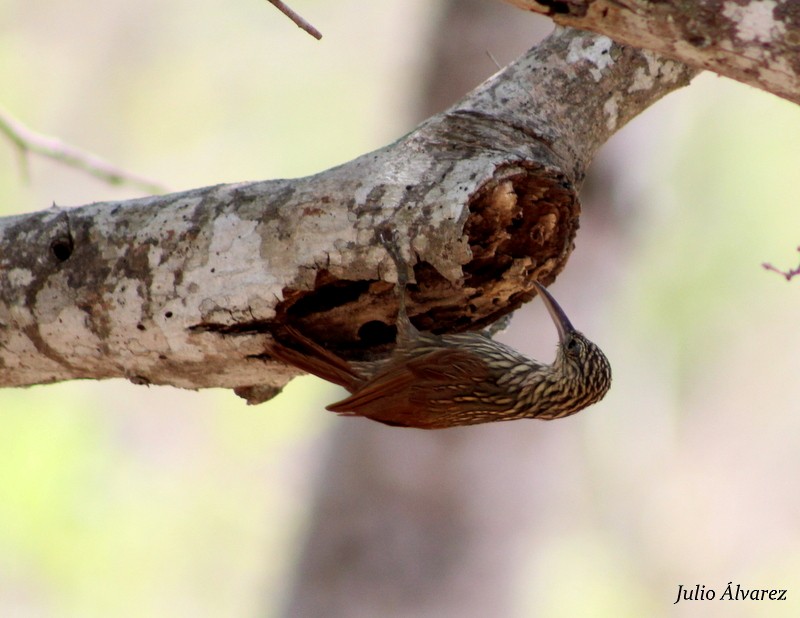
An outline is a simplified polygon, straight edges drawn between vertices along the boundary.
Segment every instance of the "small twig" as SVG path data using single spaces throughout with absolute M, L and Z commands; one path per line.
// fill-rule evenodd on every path
M 152 193 L 166 193 L 166 187 L 155 181 L 132 173 L 118 167 L 93 154 L 79 149 L 67 144 L 56 138 L 35 132 L 10 115 L 10 114 L 0 107 L 0 133 L 4 134 L 16 147 L 19 154 L 23 177 L 28 178 L 28 166 L 27 157 L 28 153 L 34 153 L 62 163 L 70 167 L 82 170 L 93 176 L 113 185 L 128 184 L 134 185 Z
M 299 27 L 318 40 L 322 38 L 321 32 L 280 0 L 269 0 L 274 6 L 288 17 Z
M 791 281 L 792 278 L 800 274 L 800 265 L 794 269 L 790 269 L 786 271 L 781 270 L 769 263 L 763 263 L 762 267 L 770 271 L 775 272 L 783 276 L 787 281 Z M 798 247 L 796 251 L 800 252 L 800 247 Z

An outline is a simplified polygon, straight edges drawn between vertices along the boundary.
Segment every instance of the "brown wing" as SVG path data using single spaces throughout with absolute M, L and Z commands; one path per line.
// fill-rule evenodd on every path
M 477 385 L 485 383 L 489 375 L 488 366 L 473 354 L 456 349 L 442 349 L 410 360 L 399 359 L 365 383 L 349 397 L 326 408 L 339 414 L 363 416 L 389 425 L 424 428 L 440 428 L 462 423 L 452 422 L 453 408 L 450 404 L 454 397 L 471 396 Z

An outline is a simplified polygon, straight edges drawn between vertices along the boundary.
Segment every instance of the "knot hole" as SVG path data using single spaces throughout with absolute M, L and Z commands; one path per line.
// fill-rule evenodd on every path
M 53 240 L 50 245 L 50 251 L 58 261 L 63 262 L 70 258 L 74 248 L 71 236 L 63 236 Z

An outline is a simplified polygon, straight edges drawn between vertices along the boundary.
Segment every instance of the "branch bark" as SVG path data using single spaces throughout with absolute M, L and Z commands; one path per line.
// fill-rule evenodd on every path
M 656 52 L 698 68 L 703 68 L 772 93 L 800 104 L 800 4 L 795 0 L 708 0 L 683 1 L 673 0 L 655 2 L 646 0 L 505 0 L 521 8 L 550 16 L 557 24 L 591 31 L 606 35 L 619 42 Z
M 569 30 L 560 30 L 452 107 L 393 144 L 338 167 L 306 178 L 214 186 L 163 196 L 50 210 L 0 220 L 0 385 L 15 386 L 77 378 L 125 377 L 136 383 L 169 384 L 186 388 L 229 387 L 255 404 L 273 395 L 297 371 L 273 363 L 264 353 L 266 337 L 286 322 L 352 358 L 382 354 L 395 338 L 391 262 L 375 239 L 375 227 L 390 224 L 409 239 L 418 287 L 412 294 L 410 314 L 421 329 L 454 331 L 482 327 L 533 297 L 531 280 L 552 282 L 571 252 L 579 214 L 577 192 L 593 154 L 619 127 L 665 94 L 687 83 L 696 71 L 646 52 L 614 44 L 607 38 Z

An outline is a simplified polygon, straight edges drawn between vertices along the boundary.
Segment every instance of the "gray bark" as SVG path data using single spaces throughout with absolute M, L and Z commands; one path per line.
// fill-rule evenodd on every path
M 795 0 L 673 0 L 654 2 L 650 0 L 526 0 L 505 0 L 521 8 L 548 15 L 558 24 L 592 31 L 606 35 L 621 43 L 652 50 L 695 67 L 708 69 L 800 104 L 800 4 Z
M 695 70 L 653 54 L 614 44 L 605 37 L 561 29 L 447 111 L 432 118 L 395 143 L 346 164 L 307 178 L 224 185 L 141 199 L 50 210 L 0 220 L 0 385 L 15 386 L 78 378 L 125 377 L 137 383 L 170 384 L 184 388 L 229 387 L 254 403 L 270 397 L 293 375 L 293 370 L 271 362 L 264 353 L 266 336 L 287 321 L 350 357 L 382 352 L 393 339 L 392 265 L 375 238 L 375 227 L 389 225 L 409 239 L 419 287 L 411 313 L 420 328 L 451 331 L 484 326 L 533 297 L 530 280 L 552 281 L 570 254 L 578 221 L 577 191 L 595 151 L 624 123 L 667 93 L 689 82 Z

